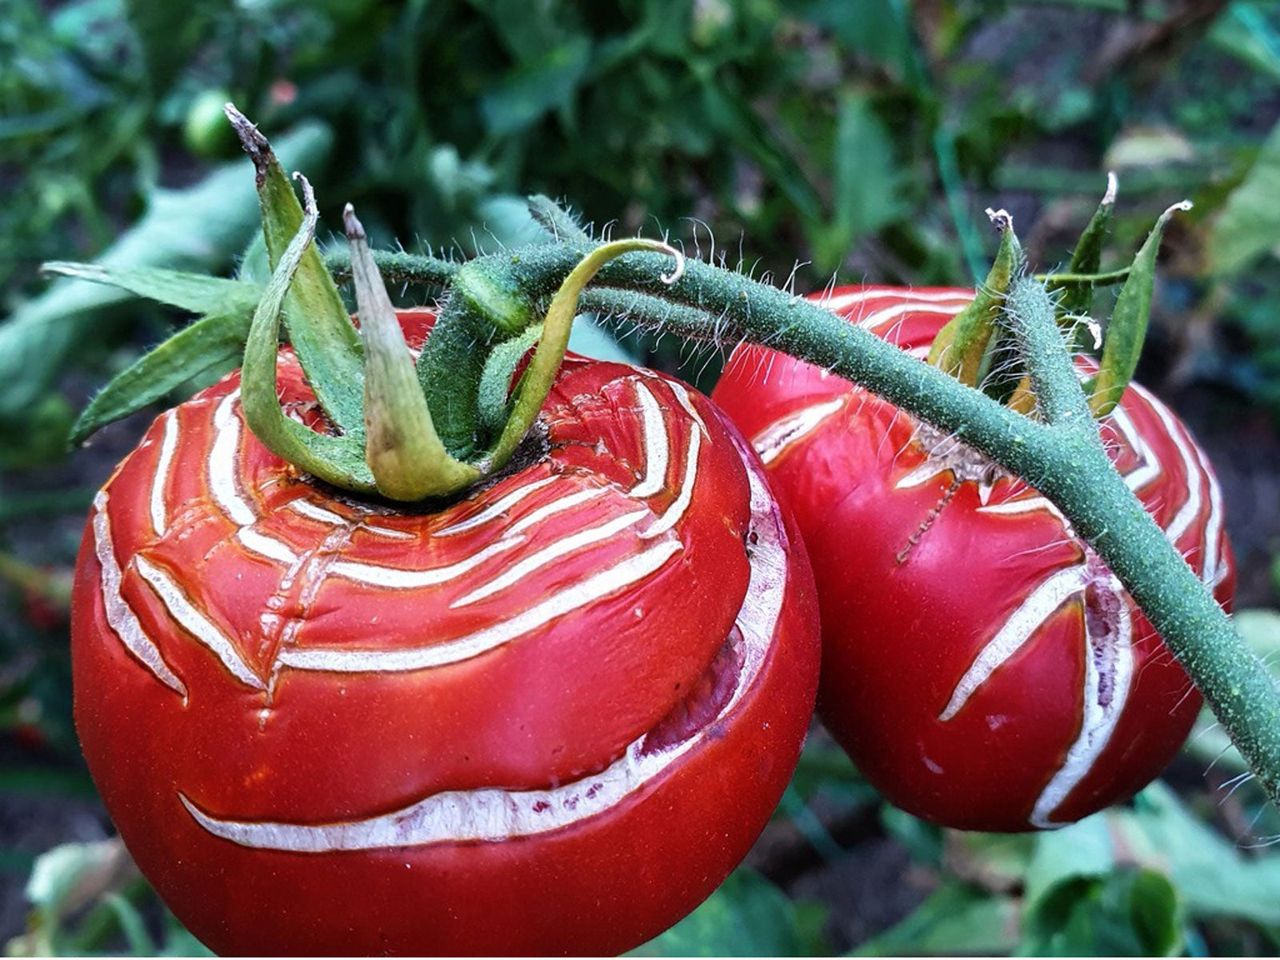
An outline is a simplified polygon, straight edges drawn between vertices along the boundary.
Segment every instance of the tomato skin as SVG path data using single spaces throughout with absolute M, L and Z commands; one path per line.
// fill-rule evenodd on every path
M 143 872 L 182 921 L 213 950 L 235 954 L 614 953 L 637 946 L 691 911 L 736 866 L 767 821 L 793 770 L 812 710 L 819 655 L 813 579 L 792 522 L 774 502 L 750 448 L 709 402 L 663 377 L 629 367 L 569 359 L 545 408 L 550 454 L 436 514 L 367 509 L 297 477 L 242 427 L 233 375 L 161 418 L 100 493 L 77 564 L 72 631 L 76 721 L 86 758 L 111 815 Z M 286 356 L 279 373 L 285 407 L 314 418 L 297 364 Z M 552 598 L 568 607 L 487 649 L 483 642 Z M 398 587 L 392 569 L 461 571 L 442 581 Z M 430 316 L 409 312 L 401 321 L 420 340 Z M 449 649 L 448 662 L 407 668 L 404 657 L 438 656 Z M 147 667 L 139 634 L 153 642 L 162 661 Z M 642 576 L 632 561 L 644 554 L 661 560 Z M 583 599 L 593 577 L 604 577 L 597 600 Z M 666 468 L 651 478 L 646 464 L 660 455 Z M 751 558 L 743 546 L 749 534 L 762 538 Z
M 818 713 L 867 778 L 895 805 L 926 819 L 961 829 L 1019 831 L 1067 824 L 1132 795 L 1160 773 L 1184 741 L 1202 702 L 1184 671 L 1103 564 L 1025 483 L 979 476 L 988 461 L 975 454 L 940 466 L 925 456 L 913 418 L 838 377 L 775 352 L 748 345 L 735 351 L 712 397 L 743 428 L 767 464 L 775 490 L 796 514 L 818 582 L 825 641 Z M 1208 461 L 1175 416 L 1147 392 L 1135 386 L 1103 428 L 1114 461 L 1153 516 L 1228 608 L 1235 589 L 1234 562 L 1222 523 L 1220 495 Z M 850 287 L 831 292 L 829 307 L 922 358 L 941 326 L 973 296 L 971 290 Z M 939 437 L 932 448 L 945 453 L 949 445 Z M 984 650 L 995 669 L 981 669 Z

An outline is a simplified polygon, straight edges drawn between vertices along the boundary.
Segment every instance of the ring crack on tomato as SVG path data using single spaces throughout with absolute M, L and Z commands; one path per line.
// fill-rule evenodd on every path
M 673 379 L 639 368 L 569 357 L 543 410 L 548 455 L 435 512 L 376 507 L 316 485 L 263 447 L 244 425 L 236 373 L 161 416 L 96 497 L 77 569 L 73 625 L 77 725 L 92 774 L 131 853 L 178 917 L 208 946 L 229 953 L 610 953 L 642 944 L 692 909 L 737 865 L 772 813 L 794 768 L 812 710 L 819 656 L 816 602 L 807 560 L 749 445 L 707 400 Z M 278 370 L 283 407 L 306 424 L 321 419 L 295 358 L 283 350 Z M 409 312 L 400 318 L 419 343 L 430 316 Z
M 942 824 L 967 829 L 1012 831 L 1060 826 L 1133 795 L 1160 772 L 1184 741 L 1201 704 L 1191 682 L 1113 574 L 1047 499 L 958 440 L 921 425 L 888 403 L 824 370 L 764 348 L 744 345 L 734 353 L 712 397 L 752 439 L 779 496 L 796 514 L 818 581 L 824 639 L 819 715 L 870 781 L 900 808 Z M 1144 506 L 1226 607 L 1234 591 L 1234 563 L 1223 524 L 1221 492 L 1207 459 L 1175 414 L 1136 383 L 1099 426 L 1115 465 Z M 973 290 L 847 287 L 825 296 L 827 306 L 924 360 L 938 330 L 972 300 Z M 1097 368 L 1081 358 L 1082 378 Z

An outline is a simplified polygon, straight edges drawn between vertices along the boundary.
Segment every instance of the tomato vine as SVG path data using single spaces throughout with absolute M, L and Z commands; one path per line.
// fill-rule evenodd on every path
M 998 314 L 1032 389 L 1029 416 L 808 301 L 725 268 L 691 259 L 672 283 L 670 249 L 648 240 L 649 252 L 594 242 L 549 200 L 534 197 L 531 210 L 550 236 L 545 243 L 478 257 L 463 263 L 401 253 L 373 253 L 373 262 L 390 280 L 441 286 L 447 293 L 437 323 L 417 364 L 418 379 L 436 432 L 448 456 L 482 474 L 497 468 L 529 421 L 508 405 L 495 416 L 482 416 L 485 379 L 499 350 L 533 342 L 561 287 L 583 264 L 590 264 L 595 285 L 570 284 L 578 308 L 611 316 L 648 331 L 722 345 L 747 340 L 827 368 L 971 447 L 1039 490 L 1116 573 L 1190 675 L 1274 801 L 1280 801 L 1280 692 L 1259 657 L 1250 651 L 1212 596 L 1116 473 L 1100 441 L 1095 414 L 1114 402 L 1133 370 L 1146 321 L 1156 246 L 1167 212 L 1129 269 L 1099 273 L 1096 262 L 1102 228 L 1092 222 L 1066 275 L 1033 276 L 1006 262 Z M 329 271 L 350 276 L 353 257 L 344 251 L 323 259 L 309 253 L 311 277 L 300 291 L 289 286 L 289 298 L 309 297 L 326 317 L 313 328 L 303 313 L 284 311 L 290 336 L 323 404 L 329 386 L 337 424 L 347 419 L 352 438 L 364 438 L 353 412 L 363 405 L 351 396 L 353 341 L 337 320 Z M 1125 280 L 1113 323 L 1124 335 L 1109 364 L 1106 352 L 1098 383 L 1082 386 L 1072 369 L 1072 336 L 1059 325 L 1054 289 L 1075 302 L 1082 288 Z M 264 214 L 275 204 L 297 208 L 267 230 L 273 265 L 304 221 L 295 197 L 285 198 L 264 172 L 275 161 L 265 140 L 245 121 L 237 126 L 272 198 L 264 197 Z M 508 377 L 524 350 L 509 350 Z M 1110 189 L 1098 216 L 1104 215 L 1115 196 Z M 107 390 L 113 415 L 124 408 Z M 337 363 L 325 350 L 344 353 Z

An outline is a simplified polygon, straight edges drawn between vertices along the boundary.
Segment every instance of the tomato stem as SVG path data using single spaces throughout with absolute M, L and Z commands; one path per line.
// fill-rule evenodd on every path
M 411 284 L 438 287 L 447 286 L 453 279 L 462 265 L 456 262 L 429 255 L 390 250 L 370 250 L 373 260 L 385 282 L 393 284 Z M 325 252 L 323 258 L 325 265 L 337 283 L 345 282 L 351 279 L 352 271 L 351 255 L 349 249 L 336 248 Z
M 634 253 L 603 265 L 597 277 L 602 285 L 586 292 L 581 304 L 610 312 L 625 311 L 629 322 L 647 330 L 702 341 L 746 340 L 789 353 L 860 385 L 943 432 L 950 433 L 1042 492 L 1121 580 L 1191 676 L 1272 797 L 1280 802 L 1280 693 L 1260 659 L 1252 653 L 1210 593 L 1115 471 L 1100 441 L 1097 424 L 1074 373 L 1071 347 L 1057 321 L 1054 300 L 1042 282 L 1024 277 L 1013 286 L 1003 319 L 1019 344 L 1043 422 L 1030 419 L 814 303 L 709 264 L 691 260 L 680 283 L 660 292 L 653 285 L 662 263 L 654 253 Z M 510 257 L 473 260 L 474 269 L 506 272 L 531 300 L 545 295 L 582 260 L 582 246 L 568 243 L 525 248 L 514 265 Z

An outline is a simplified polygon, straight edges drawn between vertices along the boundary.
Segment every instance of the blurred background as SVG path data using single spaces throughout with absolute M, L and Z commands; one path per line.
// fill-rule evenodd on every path
M 80 760 L 71 721 L 67 628 L 70 569 L 90 498 L 156 410 L 105 429 L 85 451 L 67 453 L 66 430 L 88 395 L 185 318 L 88 283 L 44 279 L 38 266 L 51 258 L 232 272 L 259 222 L 251 175 L 220 112 L 233 99 L 314 182 L 329 232 L 344 202 L 354 201 L 377 244 L 469 254 L 536 238 L 522 198 L 535 191 L 566 200 L 585 220 L 623 233 L 668 231 L 694 251 L 729 250 L 729 263 L 815 291 L 831 279 L 911 284 L 973 283 L 994 247 L 982 208 L 1008 207 L 1036 264 L 1060 265 L 1100 197 L 1107 169 L 1120 174 L 1119 219 L 1106 265 L 1125 263 L 1160 209 L 1186 196 L 1197 206 L 1172 224 L 1162 259 L 1153 327 L 1139 376 L 1190 422 L 1224 482 L 1230 532 L 1240 559 L 1239 622 L 1251 643 L 1280 662 L 1280 262 L 1280 8 L 1264 0 L 803 0 L 624 0 L 583 4 L 536 0 L 185 0 L 0 0 L 0 541 L 0 944 L 18 953 L 200 952 L 129 868 Z M 691 917 L 643 950 L 648 954 L 797 953 L 1275 954 L 1280 948 L 1280 846 L 1280 819 L 1207 717 L 1178 761 L 1135 801 L 1058 832 L 1018 838 L 942 831 L 884 805 L 818 729 L 780 810 L 745 866 Z M 595 331 L 583 349 L 627 353 L 710 388 L 723 357 Z

